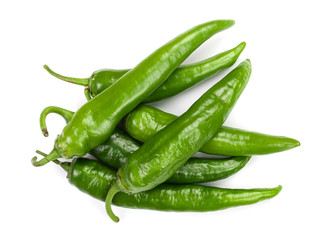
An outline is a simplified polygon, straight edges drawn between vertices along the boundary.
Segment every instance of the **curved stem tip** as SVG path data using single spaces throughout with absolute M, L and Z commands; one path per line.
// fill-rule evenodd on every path
M 107 194 L 105 201 L 106 211 L 109 217 L 115 222 L 119 222 L 119 218 L 113 213 L 111 206 L 112 201 L 115 194 L 121 191 L 123 191 L 122 190 L 118 184 L 117 180 L 111 187 Z
M 53 71 L 46 65 L 42 66 L 53 76 L 64 81 L 72 83 L 79 85 L 86 86 L 88 86 L 89 82 L 89 78 L 74 78 L 61 75 Z
M 55 113 L 61 116 L 65 119 L 66 123 L 69 123 L 71 120 L 74 114 L 74 112 L 58 107 L 52 106 L 48 106 L 50 107 L 46 107 L 42 112 L 40 116 L 40 125 L 42 132 L 42 134 L 46 137 L 50 136 L 49 135 L 46 124 L 46 118 L 49 113 Z
M 42 166 L 48 163 L 49 162 L 54 160 L 60 157 L 60 156 L 54 148 L 51 152 L 42 159 L 38 161 L 37 162 L 37 157 L 33 157 L 31 161 L 32 165 L 36 167 Z M 38 150 L 37 149 L 38 153 L 42 153 L 41 155 L 45 156 L 42 154 L 45 154 Z

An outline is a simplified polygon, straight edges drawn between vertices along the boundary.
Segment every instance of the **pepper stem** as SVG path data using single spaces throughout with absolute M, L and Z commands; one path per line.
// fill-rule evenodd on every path
M 87 86 L 84 90 L 84 94 L 88 102 L 89 101 L 92 99 L 90 93 L 90 88 L 88 87 Z
M 58 165 L 59 165 L 68 173 L 70 169 L 71 165 L 71 162 L 66 161 L 64 162 L 60 161 L 56 159 L 56 160 L 51 161 L 53 162 Z M 47 157 L 47 154 L 46 154 L 39 150 L 36 150 L 36 154 L 37 153 L 45 157 Z
M 40 154 L 42 156 L 47 157 L 47 154 L 39 150 L 36 150 L 36 153 Z
M 88 86 L 89 82 L 89 78 L 74 78 L 61 75 L 57 73 L 56 73 L 50 69 L 47 65 L 42 66 L 53 76 L 64 81 L 72 83 L 77 84 L 77 85 Z
M 112 201 L 115 194 L 121 191 L 123 191 L 122 190 L 118 184 L 117 180 L 111 187 L 108 192 L 105 200 L 105 204 L 107 213 L 110 218 L 115 222 L 119 222 L 119 218 L 113 213 L 111 206 Z
M 67 161 L 63 162 L 62 162 L 58 160 L 53 160 L 53 162 L 61 167 L 65 170 L 65 172 L 69 173 L 70 171 L 70 170 L 72 163 Z
M 42 132 L 42 134 L 46 137 L 50 136 L 49 135 L 46 124 L 46 118 L 49 113 L 54 113 L 58 114 L 64 118 L 67 124 L 68 123 L 71 121 L 71 120 L 74 114 L 74 112 L 58 107 L 53 106 L 49 106 L 43 110 L 40 116 L 40 125 Z
M 56 149 L 53 149 L 51 152 L 42 159 L 38 161 L 37 162 L 37 157 L 33 157 L 31 161 L 33 166 L 37 167 L 42 166 L 48 163 L 49 162 L 54 160 L 60 157 L 61 156 L 57 153 Z M 38 153 L 40 152 L 39 150 Z M 43 155 L 42 153 L 41 155 Z

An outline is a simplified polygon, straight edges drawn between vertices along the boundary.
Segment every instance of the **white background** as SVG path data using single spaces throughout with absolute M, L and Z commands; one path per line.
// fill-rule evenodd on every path
M 324 1 L 206 1 L 60 1 L 1 1 L 0 8 L 1 36 L 0 52 L 1 100 L 1 196 L 0 201 L 1 239 L 31 238 L 35 239 L 126 239 L 130 237 L 137 239 L 297 239 L 327 239 L 328 192 L 327 123 L 328 84 L 327 73 L 327 28 L 328 18 Z M 36 148 L 48 153 L 52 148 L 55 137 L 65 125 L 64 120 L 55 115 L 50 115 L 47 122 L 50 134 L 48 138 L 43 137 L 39 128 L 39 114 L 44 107 L 51 105 L 59 106 L 75 111 L 85 102 L 82 87 L 63 82 L 49 75 L 42 67 L 44 63 L 63 74 L 79 77 L 88 77 L 95 70 L 107 67 L 120 69 L 134 66 L 153 51 L 177 35 L 194 26 L 213 19 L 236 19 L 235 26 L 213 37 L 187 59 L 186 63 L 195 62 L 231 48 L 246 40 L 247 46 L 237 63 L 247 58 L 252 60 L 253 72 L 248 85 L 225 125 L 272 134 L 297 138 L 303 144 L 299 148 L 284 152 L 265 156 L 255 156 L 245 168 L 236 175 L 211 185 L 232 188 L 273 187 L 281 184 L 284 188 L 276 198 L 253 205 L 209 213 L 170 213 L 112 207 L 121 220 L 117 225 L 107 217 L 103 203 L 88 196 L 69 184 L 63 171 L 52 163 L 40 168 L 33 167 L 30 162 Z M 155 106 L 175 114 L 181 114 L 204 92 L 226 74 L 228 70 L 171 99 L 159 102 Z

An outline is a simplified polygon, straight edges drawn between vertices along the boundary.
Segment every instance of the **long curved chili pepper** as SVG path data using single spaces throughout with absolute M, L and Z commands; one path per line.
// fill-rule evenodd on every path
M 198 158 L 191 158 L 165 182 L 182 184 L 189 183 L 197 183 L 215 181 L 226 178 L 234 174 L 240 170 L 246 165 L 250 158 L 246 156 L 239 157 L 233 157 L 222 159 Z M 89 153 L 100 161 L 105 163 L 109 166 L 117 169 L 121 167 L 126 163 L 129 156 L 134 152 L 140 148 L 141 144 L 125 134 L 117 127 L 106 141 L 90 151 Z M 52 109 L 47 111 L 43 111 L 40 118 L 41 128 L 46 130 L 45 118 L 49 113 L 54 112 L 62 116 L 69 122 L 69 119 L 66 114 L 67 112 L 73 114 L 72 112 L 61 108 L 52 106 L 45 109 Z M 36 152 L 42 155 L 40 151 Z
M 280 136 L 276 136 L 255 132 L 223 126 L 222 126 L 214 136 L 199 149 L 202 153 L 230 156 L 239 156 L 268 154 L 288 150 L 296 147 L 300 145 L 299 141 L 291 138 Z M 125 131 L 131 136 L 139 141 L 144 142 L 151 138 L 157 132 L 175 120 L 177 116 L 165 112 L 151 106 L 141 105 L 128 114 L 124 121 Z
M 194 154 L 198 151 L 200 147 L 212 137 L 216 133 L 227 117 L 244 89 L 249 79 L 251 72 L 251 64 L 249 60 L 245 60 L 220 81 L 212 87 L 205 93 L 182 115 L 170 124 L 158 132 L 129 157 L 127 163 L 118 170 L 116 183 L 111 187 L 106 198 L 106 211 L 113 221 L 118 221 L 118 217 L 113 214 L 111 207 L 111 202 L 116 193 L 122 191 L 130 193 L 136 193 L 149 190 L 164 182 L 168 179 Z
M 118 206 L 133 208 L 138 208 L 165 211 L 194 211 L 199 212 L 214 211 L 239 206 L 252 204 L 276 196 L 281 190 L 281 186 L 273 188 L 241 189 L 227 189 L 196 185 L 176 185 L 162 184 L 151 190 L 134 194 L 128 194 L 121 192 L 115 195 L 113 199 L 113 203 Z M 115 181 L 116 176 L 116 172 L 110 169 L 98 162 L 93 160 L 82 158 L 75 158 L 72 163 L 68 162 L 60 162 L 56 160 L 54 162 L 60 165 L 68 173 L 67 177 L 70 183 L 75 186 L 81 191 L 97 199 L 104 201 L 108 191 Z
M 182 34 L 158 49 L 140 63 L 134 68 L 124 75 L 114 84 L 85 104 L 76 112 L 70 122 L 64 128 L 62 132 L 57 138 L 53 149 L 48 156 L 38 161 L 34 156 L 31 163 L 35 166 L 42 166 L 59 157 L 70 158 L 77 156 L 82 156 L 106 140 L 114 130 L 116 126 L 122 118 L 139 104 L 159 86 L 163 83 L 172 72 L 197 48 L 205 41 L 216 33 L 232 26 L 235 22 L 231 20 L 216 20 L 199 25 Z
M 182 92 L 187 89 L 217 73 L 233 65 L 247 44 L 243 42 L 234 48 L 199 62 L 187 65 L 180 66 L 169 76 L 167 80 L 142 102 L 152 102 L 167 98 Z M 86 86 L 85 91 L 85 97 L 89 100 L 99 94 L 111 85 L 115 83 L 122 76 L 129 71 L 129 69 L 125 70 L 103 69 L 94 72 L 90 78 L 73 78 L 64 76 L 57 73 L 52 70 L 46 65 L 43 66 L 50 74 L 59 79 L 72 83 L 77 83 L 75 84 Z

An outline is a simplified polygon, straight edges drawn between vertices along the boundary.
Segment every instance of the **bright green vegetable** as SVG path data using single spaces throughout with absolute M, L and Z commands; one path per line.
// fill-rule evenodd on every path
M 215 135 L 200 148 L 200 151 L 204 153 L 229 156 L 246 156 L 268 154 L 287 150 L 298 146 L 301 144 L 296 140 L 291 138 L 279 136 L 275 136 L 233 128 L 222 126 Z M 145 142 L 163 128 L 175 120 L 177 116 L 165 112 L 150 106 L 145 105 L 141 105 L 128 114 L 124 121 L 125 130 L 134 138 L 141 142 Z
M 144 192 L 133 194 L 127 194 L 122 192 L 115 195 L 112 202 L 116 205 L 131 208 L 139 208 L 166 211 L 195 211 L 199 212 L 212 211 L 256 203 L 256 202 L 274 197 L 281 191 L 281 185 L 275 188 L 249 189 L 227 189 L 195 185 L 176 185 L 162 184 L 151 190 Z M 55 162 L 60 164 L 68 173 L 67 177 L 70 183 L 75 186 L 80 190 L 97 199 L 104 201 L 108 191 L 115 180 L 116 172 L 93 160 L 82 158 L 75 158 L 72 163 L 66 162 L 61 163 L 55 160 Z
M 69 158 L 76 156 L 83 156 L 91 150 L 106 140 L 114 130 L 116 126 L 123 117 L 132 110 L 154 91 L 158 86 L 162 84 L 181 63 L 198 47 L 205 41 L 216 33 L 225 29 L 233 25 L 235 21 L 227 20 L 218 20 L 205 23 L 195 27 L 177 37 L 157 50 L 140 63 L 134 68 L 124 75 L 114 84 L 85 104 L 75 113 L 71 121 L 65 127 L 62 132 L 57 138 L 53 149 L 48 156 L 38 161 L 35 156 L 32 160 L 33 166 L 41 166 L 60 157 Z
M 233 65 L 247 44 L 243 42 L 239 44 L 239 45 L 232 49 L 216 55 L 203 61 L 178 67 L 168 78 L 167 80 L 145 99 L 142 102 L 149 102 L 156 101 L 173 96 L 189 88 L 215 74 Z M 43 67 L 52 75 L 62 80 L 80 85 L 86 86 L 86 97 L 90 100 L 90 96 L 94 97 L 116 82 L 122 76 L 130 70 L 102 69 L 94 72 L 90 78 L 77 78 L 67 77 L 54 72 L 46 65 Z
M 240 157 L 233 157 L 225 159 L 191 158 L 166 182 L 183 184 L 184 183 L 196 183 L 214 181 L 226 178 L 234 174 L 244 167 L 251 157 L 242 156 Z M 99 160 L 116 169 L 120 168 L 126 163 L 129 156 L 134 152 L 140 148 L 141 144 L 127 135 L 123 133 L 120 129 L 116 128 L 110 137 L 106 141 L 90 151 L 89 153 Z M 67 124 L 71 119 L 74 113 L 62 108 L 52 106 L 44 109 L 41 114 L 40 121 L 41 128 L 43 133 L 48 133 L 45 121 L 46 118 L 49 113 L 56 113 L 62 116 L 66 120 Z
M 111 202 L 114 195 L 120 191 L 125 191 L 129 193 L 136 193 L 149 190 L 164 182 L 168 179 L 194 154 L 198 151 L 200 147 L 212 137 L 216 133 L 227 117 L 239 97 L 243 91 L 249 79 L 251 72 L 251 65 L 249 60 L 245 60 L 225 77 L 211 88 L 199 99 L 181 116 L 174 121 L 169 125 L 158 132 L 129 157 L 127 163 L 119 169 L 116 182 L 109 191 L 106 200 L 106 208 L 108 215 L 115 221 L 119 220 L 113 213 L 111 209 Z

